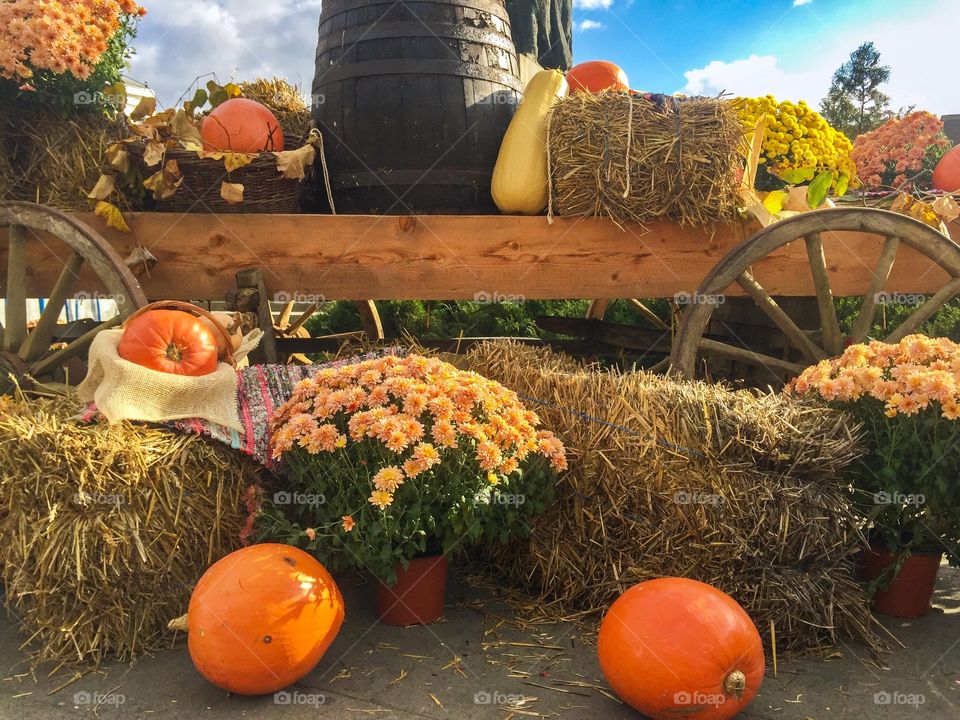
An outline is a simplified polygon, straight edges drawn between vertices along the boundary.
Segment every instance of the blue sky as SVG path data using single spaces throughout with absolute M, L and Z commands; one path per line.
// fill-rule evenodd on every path
M 941 114 L 960 111 L 960 84 L 949 77 L 957 61 L 950 37 L 960 25 L 960 0 L 667 0 L 575 0 L 574 60 L 608 59 L 624 67 L 635 89 L 672 93 L 713 94 L 723 91 L 747 95 L 775 94 L 779 99 L 806 100 L 815 107 L 826 91 L 833 71 L 862 41 L 873 40 L 894 73 L 887 89 L 895 107 L 914 105 Z M 321 0 L 142 0 L 149 13 L 142 23 L 131 75 L 154 88 L 165 105 L 175 102 L 197 76 L 213 72 L 221 80 L 279 75 L 310 91 Z

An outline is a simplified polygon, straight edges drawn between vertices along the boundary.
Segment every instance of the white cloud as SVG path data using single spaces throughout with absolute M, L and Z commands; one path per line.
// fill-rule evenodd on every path
M 752 55 L 748 58 L 729 62 L 714 60 L 705 67 L 684 72 L 687 82 L 682 92 L 694 95 L 716 95 L 723 92 L 744 96 L 760 96 L 772 93 L 784 98 L 797 100 L 804 98 L 813 103 L 819 100 L 823 93 L 821 89 L 822 77 L 815 71 L 789 73 L 779 67 L 777 57 L 772 55 Z
M 807 5 L 813 2 L 813 0 L 793 0 L 793 6 L 796 7 Z
M 601 10 L 599 9 L 608 10 L 612 5 L 614 0 L 574 0 L 573 5 L 575 9 L 590 10 Z
M 585 31 L 601 29 L 605 28 L 605 25 L 599 22 L 587 19 L 581 21 L 576 25 L 576 29 L 581 32 Z

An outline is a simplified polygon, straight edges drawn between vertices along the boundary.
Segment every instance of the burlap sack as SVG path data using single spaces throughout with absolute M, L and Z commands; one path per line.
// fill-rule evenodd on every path
M 79 399 L 85 403 L 94 402 L 101 413 L 111 422 L 126 420 L 160 422 L 190 418 L 198 418 L 223 425 L 231 429 L 242 430 L 237 408 L 237 369 L 222 361 L 213 373 L 196 377 L 188 377 L 154 371 L 123 359 L 118 354 L 117 349 L 123 329 L 101 331 L 92 342 L 89 354 L 87 375 L 77 389 Z

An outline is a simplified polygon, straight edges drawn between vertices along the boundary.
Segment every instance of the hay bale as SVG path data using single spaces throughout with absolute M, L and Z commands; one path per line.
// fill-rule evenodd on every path
M 558 501 L 536 520 L 529 541 L 494 552 L 494 563 L 513 581 L 542 594 L 559 617 L 578 611 L 602 612 L 621 592 L 637 582 L 666 575 L 691 577 L 718 586 L 741 602 L 765 636 L 773 620 L 780 649 L 809 649 L 851 638 L 878 647 L 867 599 L 853 575 L 851 552 L 859 542 L 858 522 L 836 477 L 860 451 L 856 433 L 841 414 L 774 395 L 758 396 L 713 385 L 674 380 L 655 375 L 583 368 L 575 370 L 548 350 L 506 341 L 476 346 L 462 364 L 517 391 L 565 443 L 571 469 L 558 480 Z
M 738 172 L 744 167 L 745 136 L 732 104 L 715 98 L 676 98 L 655 95 L 652 99 L 628 93 L 606 92 L 602 93 L 576 93 L 557 101 L 549 115 L 548 143 L 551 211 L 562 215 L 607 216 L 619 224 L 631 222 L 643 223 L 663 217 L 684 225 L 703 226 L 736 218 L 739 194 Z
M 304 99 L 300 88 L 280 78 L 267 79 L 258 78 L 253 81 L 239 83 L 244 97 L 260 102 L 270 108 L 278 120 L 284 133 L 305 138 L 313 126 L 311 112 Z
M 193 585 L 211 563 L 239 546 L 239 533 L 247 516 L 240 498 L 256 476 L 253 466 L 218 443 L 160 428 L 124 423 L 113 425 L 80 425 L 68 418 L 76 409 L 75 402 L 59 400 L 16 405 L 0 415 L 0 561 L 8 606 L 20 620 L 35 662 L 96 663 L 111 656 L 126 660 L 162 646 L 167 622 L 185 611 Z
M 62 110 L 40 106 L 0 108 L 0 198 L 42 203 L 61 210 L 90 210 L 92 204 L 86 197 L 99 178 L 104 161 L 104 151 L 123 134 L 122 125 L 96 112 L 83 112 L 67 115 Z

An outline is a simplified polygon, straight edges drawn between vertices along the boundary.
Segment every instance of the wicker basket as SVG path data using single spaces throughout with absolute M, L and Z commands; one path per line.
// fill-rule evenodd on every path
M 228 173 L 222 161 L 209 158 L 199 158 L 195 152 L 173 149 L 166 152 L 164 161 L 176 160 L 183 177 L 181 185 L 173 195 L 156 203 L 156 210 L 165 212 L 258 213 L 296 213 L 299 209 L 299 199 L 302 188 L 302 181 L 285 179 L 278 173 L 276 156 L 269 152 L 260 153 L 250 164 Z M 244 202 L 237 204 L 225 202 L 220 193 L 222 182 L 241 183 L 244 187 Z M 303 138 L 287 135 L 284 139 L 286 149 L 296 149 L 304 143 Z M 145 144 L 135 142 L 130 148 L 135 154 L 142 154 Z M 156 171 L 159 167 L 146 169 Z

